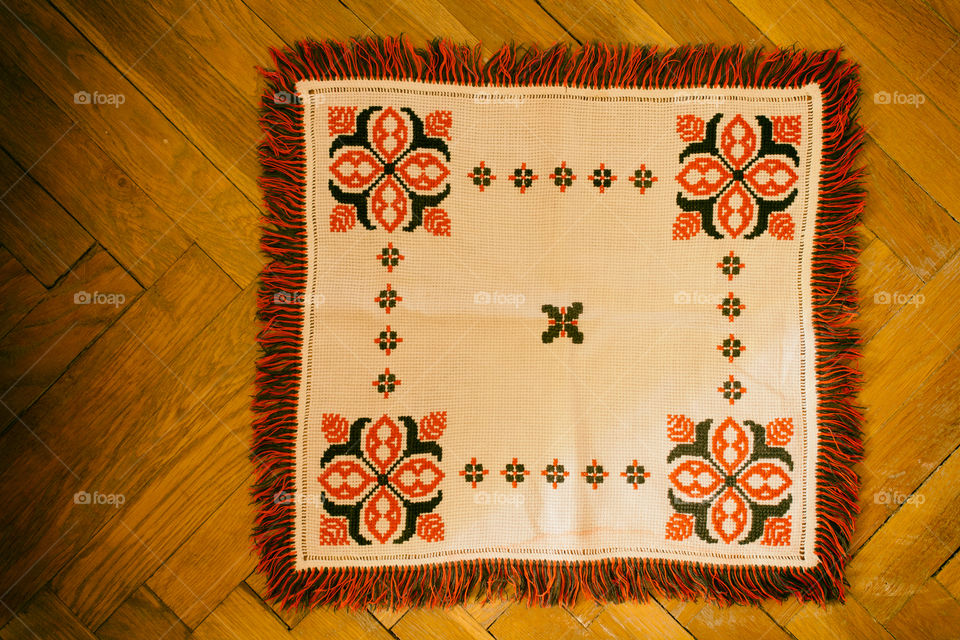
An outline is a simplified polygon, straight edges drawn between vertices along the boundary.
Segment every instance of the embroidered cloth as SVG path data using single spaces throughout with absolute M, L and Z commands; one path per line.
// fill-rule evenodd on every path
M 861 197 L 852 160 L 863 134 L 851 119 L 857 86 L 854 66 L 832 53 L 683 47 L 661 53 L 640 47 L 502 50 L 484 64 L 477 49 L 439 42 L 418 51 L 402 38 L 307 44 L 275 52 L 262 100 L 266 265 L 259 299 L 262 328 L 255 450 L 260 511 L 255 537 L 273 596 L 288 604 L 449 604 L 514 585 L 516 596 L 540 604 L 574 601 L 579 595 L 610 601 L 660 594 L 740 602 L 792 595 L 817 601 L 842 596 L 842 570 L 855 507 L 857 479 L 849 467 L 860 456 L 856 391 L 853 272 Z

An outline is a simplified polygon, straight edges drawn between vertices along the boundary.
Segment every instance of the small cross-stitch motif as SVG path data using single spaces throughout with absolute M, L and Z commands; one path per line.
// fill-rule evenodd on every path
M 563 306 L 558 308 L 548 304 L 542 305 L 541 312 L 548 314 L 548 329 L 542 333 L 542 342 L 546 344 L 552 343 L 555 338 L 569 335 L 574 344 L 581 344 L 583 340 L 583 335 L 578 326 L 578 318 L 583 310 L 583 303 L 574 301 L 569 307 Z

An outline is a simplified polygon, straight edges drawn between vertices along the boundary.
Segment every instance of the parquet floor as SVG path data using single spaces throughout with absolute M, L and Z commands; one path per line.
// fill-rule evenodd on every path
M 582 637 L 731 638 L 960 638 L 960 313 L 960 92 L 960 5 L 950 0 L 864 2 L 856 0 L 602 1 L 526 0 L 485 5 L 469 0 L 303 2 L 299 0 L 0 0 L 0 394 L 0 638 L 118 638 L 577 638 Z M 666 600 L 637 605 L 534 609 L 502 602 L 449 609 L 286 614 L 265 603 L 249 546 L 249 402 L 255 354 L 254 289 L 262 258 L 258 252 L 256 64 L 268 64 L 267 47 L 309 35 L 338 38 L 402 32 L 420 41 L 438 35 L 495 45 L 506 40 L 584 42 L 595 38 L 669 45 L 691 41 L 823 48 L 841 45 L 862 65 L 862 120 L 870 135 L 862 158 L 870 166 L 861 273 L 866 460 L 847 605 L 821 608 L 790 603 L 728 609 Z

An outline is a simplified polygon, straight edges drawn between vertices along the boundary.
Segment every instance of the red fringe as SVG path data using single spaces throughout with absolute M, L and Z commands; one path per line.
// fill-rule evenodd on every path
M 809 52 L 790 49 L 748 51 L 741 47 L 685 46 L 669 49 L 591 44 L 573 50 L 559 44 L 549 48 L 504 46 L 483 63 L 479 44 L 471 47 L 440 39 L 419 50 L 405 37 L 299 43 L 293 48 L 271 50 L 275 70 L 259 70 L 267 82 L 260 104 L 265 137 L 260 146 L 265 214 L 262 249 L 271 258 L 261 275 L 257 314 L 265 324 L 257 338 L 264 353 L 258 362 L 253 451 L 257 479 L 253 494 L 259 512 L 253 538 L 260 555 L 258 569 L 267 574 L 267 596 L 284 606 L 453 605 L 473 595 L 486 599 L 503 596 L 509 585 L 517 598 L 531 605 L 572 604 L 581 596 L 603 601 L 645 600 L 651 595 L 731 604 L 794 596 L 803 601 L 844 600 L 844 569 L 857 506 L 859 479 L 851 467 L 863 457 L 860 437 L 861 411 L 853 402 L 860 385 L 859 338 L 852 324 L 859 306 L 854 280 L 858 252 L 856 230 L 863 209 L 862 168 L 853 165 L 865 135 L 855 120 L 859 86 L 856 65 L 841 59 L 839 50 Z M 486 86 L 561 85 L 575 87 L 796 87 L 816 81 L 823 91 L 824 148 L 812 272 L 818 399 L 817 522 L 815 548 L 820 563 L 810 569 L 720 565 L 633 558 L 579 562 L 476 560 L 409 567 L 393 567 L 295 570 L 293 545 L 293 503 L 276 497 L 293 495 L 294 454 L 303 316 L 300 306 L 276 304 L 278 293 L 288 297 L 304 290 L 306 262 L 305 225 L 305 165 L 302 105 L 275 102 L 274 95 L 282 90 L 294 95 L 297 80 L 341 78 L 401 79 Z

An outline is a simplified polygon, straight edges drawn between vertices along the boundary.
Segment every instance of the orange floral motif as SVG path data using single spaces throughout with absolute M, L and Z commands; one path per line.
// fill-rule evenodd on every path
M 768 535 L 768 528 L 781 526 L 764 524 L 772 520 L 783 519 L 792 502 L 791 494 L 793 463 L 788 451 L 767 442 L 767 431 L 759 424 L 746 420 L 742 424 L 730 416 L 716 425 L 709 419 L 695 425 L 695 436 L 673 448 L 667 458 L 667 464 L 674 464 L 668 475 L 669 484 L 668 497 L 675 513 L 667 525 L 666 539 L 681 540 L 680 533 L 688 527 L 707 543 L 748 544 Z M 782 425 L 791 422 L 787 418 L 785 422 L 770 422 Z
M 353 224 L 344 224 L 341 213 L 336 225 L 331 219 L 331 231 L 344 231 L 353 227 L 357 221 L 366 229 L 380 228 L 390 233 L 400 229 L 411 231 L 424 223 L 425 210 L 436 207 L 449 195 L 450 155 L 444 138 L 448 137 L 449 112 L 431 113 L 432 125 L 426 127 L 414 111 L 408 108 L 374 106 L 365 109 L 354 118 L 353 128 L 335 136 L 329 151 L 329 190 L 336 202 L 354 209 Z M 449 235 L 449 222 L 445 232 L 436 235 Z
M 321 523 L 323 544 L 345 544 L 346 534 L 359 545 L 398 543 L 406 542 L 416 533 L 426 541 L 443 540 L 443 520 L 422 517 L 434 510 L 443 497 L 439 488 L 445 476 L 439 465 L 443 451 L 436 442 L 423 440 L 418 436 L 418 422 L 406 415 L 396 420 L 385 414 L 378 419 L 362 418 L 350 425 L 348 439 L 328 447 L 320 460 L 321 470 L 318 476 L 325 514 Z M 426 417 L 435 416 L 445 412 L 433 412 Z
M 717 239 L 756 238 L 769 229 L 774 238 L 784 240 L 793 238 L 793 220 L 785 211 L 793 202 L 797 194 L 799 155 L 795 146 L 782 139 L 775 139 L 771 120 L 763 115 L 748 119 L 739 114 L 727 115 L 718 112 L 708 122 L 702 135 L 695 119 L 678 118 L 677 132 L 681 139 L 689 143 L 679 155 L 680 169 L 675 178 L 681 189 L 677 196 L 677 203 L 683 213 L 697 215 L 698 226 L 691 225 L 692 218 L 678 218 L 673 227 L 673 239 L 685 240 L 694 236 L 701 226 L 708 235 Z

